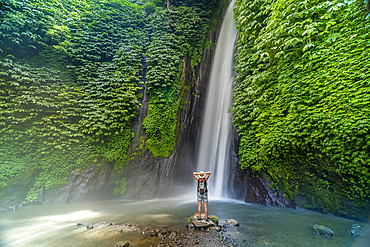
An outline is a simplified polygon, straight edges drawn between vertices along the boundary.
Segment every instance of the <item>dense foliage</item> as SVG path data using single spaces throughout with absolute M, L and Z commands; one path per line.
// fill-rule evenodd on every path
M 147 50 L 148 64 L 148 72 L 146 76 L 148 88 L 148 93 L 150 97 L 150 103 L 147 116 L 143 123 L 145 130 L 149 137 L 147 142 L 147 146 L 154 156 L 169 157 L 174 149 L 176 141 L 177 114 L 184 100 L 180 96 L 180 78 L 184 62 L 185 56 L 190 60 L 193 67 L 197 65 L 200 61 L 202 53 L 206 43 L 206 36 L 209 30 L 211 22 L 211 18 L 217 5 L 215 1 L 210 1 L 206 6 L 203 2 L 191 7 L 179 6 L 173 6 L 168 9 L 158 10 L 151 18 L 150 26 L 151 30 L 151 42 Z
M 240 146 L 241 165 L 267 174 L 275 187 L 281 190 L 292 200 L 296 194 L 302 194 L 311 199 L 311 203 L 328 211 L 335 211 L 346 197 L 356 203 L 368 200 L 370 193 L 370 97 L 370 15 L 367 1 L 309 1 L 305 0 L 289 1 L 237 0 L 235 12 L 239 33 L 237 60 L 237 85 L 234 91 L 233 120 L 242 136 Z
M 26 180 L 28 195 L 26 201 L 34 200 L 40 188 L 44 187 L 48 191 L 57 189 L 67 183 L 70 173 L 75 169 L 79 172 L 94 162 L 99 164 L 110 162 L 114 164 L 116 173 L 122 172 L 127 158 L 127 151 L 133 136 L 131 125 L 141 98 L 141 80 L 146 80 L 150 99 L 148 114 L 143 124 L 148 138 L 146 145 L 154 156 L 168 157 L 175 147 L 178 112 L 184 102 L 181 92 L 188 89 L 179 85 L 184 58 L 188 56 L 193 67 L 199 63 L 210 24 L 210 19 L 219 1 L 170 1 L 171 5 L 167 8 L 167 2 L 159 0 L 36 0 L 6 0 L 0 3 L 0 190 L 21 179 Z M 128 185 L 124 175 L 119 175 L 114 195 L 123 195 Z M 148 74 L 142 79 L 142 65 L 146 58 L 148 62 Z
M 35 1 L 23 0 L 19 1 L 7 0 L 1 5 L 2 15 L 0 26 L 0 89 L 0 187 L 6 186 L 9 179 L 27 171 L 37 174 L 35 184 L 29 193 L 27 200 L 33 200 L 39 188 L 43 186 L 47 189 L 55 189 L 67 183 L 69 175 L 74 168 L 82 169 L 94 161 L 114 161 L 117 169 L 122 165 L 126 158 L 126 152 L 133 134 L 131 130 L 131 120 L 139 103 L 136 94 L 144 47 L 148 41 L 144 26 L 146 14 L 140 6 L 124 1 L 72 1 L 68 0 L 60 1 L 43 0 Z

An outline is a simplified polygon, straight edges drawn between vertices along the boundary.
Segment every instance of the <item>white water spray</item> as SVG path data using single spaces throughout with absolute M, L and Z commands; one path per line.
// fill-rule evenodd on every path
M 199 153 L 197 164 L 197 170 L 211 171 L 212 174 L 209 180 L 209 190 L 210 196 L 220 198 L 228 177 L 228 171 L 226 166 L 230 144 L 229 135 L 231 124 L 231 117 L 227 110 L 231 105 L 232 77 L 234 46 L 237 34 L 236 26 L 233 18 L 234 0 L 232 0 L 228 8 L 222 24 L 216 47 L 215 55 L 212 67 L 206 100 L 205 113 L 202 128 Z

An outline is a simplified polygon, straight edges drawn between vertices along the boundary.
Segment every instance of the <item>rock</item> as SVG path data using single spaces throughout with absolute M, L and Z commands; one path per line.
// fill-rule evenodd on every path
M 124 241 L 122 241 L 117 243 L 116 242 L 115 247 L 127 247 L 131 246 L 128 242 Z
M 0 213 L 2 212 L 6 212 L 13 211 L 17 209 L 22 207 L 24 205 L 22 204 L 13 204 L 15 205 L 10 205 L 5 207 L 1 207 L 0 209 Z
M 228 219 L 222 224 L 225 226 L 239 226 L 239 222 L 236 220 L 232 219 Z
M 314 233 L 320 235 L 328 236 L 332 236 L 334 235 L 334 231 L 333 231 L 329 228 L 325 226 L 319 225 L 314 225 L 313 230 L 314 228 Z
M 350 235 L 354 235 L 356 237 L 360 235 L 362 227 L 365 225 L 363 224 L 353 224 L 351 228 L 352 229 L 348 231 Z
M 195 224 L 190 223 L 189 224 L 188 222 L 187 227 L 191 229 L 196 227 L 193 225 Z
M 198 228 L 207 229 L 210 227 L 212 227 L 218 225 L 218 217 L 215 215 L 208 215 L 209 222 L 206 222 L 205 215 L 206 214 L 201 214 L 201 222 L 198 222 L 198 217 L 199 215 L 197 213 L 191 216 L 190 216 L 187 222 L 187 227 L 190 228 L 194 228 L 192 227 Z
M 83 226 L 85 224 L 81 223 L 76 223 L 77 226 Z
M 89 229 L 93 229 L 95 227 L 91 224 L 89 225 L 87 225 L 86 228 Z
M 351 228 L 352 229 L 348 231 L 350 235 L 359 236 L 367 238 L 370 238 L 370 225 L 368 224 L 353 224 Z

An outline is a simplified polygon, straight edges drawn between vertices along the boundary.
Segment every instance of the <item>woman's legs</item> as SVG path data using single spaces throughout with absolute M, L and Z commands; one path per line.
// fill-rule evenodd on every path
M 204 202 L 205 214 L 205 218 L 207 221 L 208 217 L 208 202 Z
M 202 201 L 198 201 L 198 211 L 199 219 L 201 219 L 201 215 Z

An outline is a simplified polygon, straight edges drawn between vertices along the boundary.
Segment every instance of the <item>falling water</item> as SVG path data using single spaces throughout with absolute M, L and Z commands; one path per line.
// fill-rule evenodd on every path
M 214 197 L 223 197 L 222 192 L 228 176 L 227 167 L 226 168 L 229 147 L 230 145 L 229 135 L 231 124 L 231 117 L 227 110 L 231 105 L 233 57 L 234 55 L 234 45 L 237 34 L 235 23 L 233 17 L 234 0 L 232 0 L 229 6 L 222 24 L 216 48 L 207 95 L 205 113 L 202 128 L 200 143 L 199 155 L 197 165 L 197 170 L 212 171 L 212 176 L 209 180 L 210 195 Z

